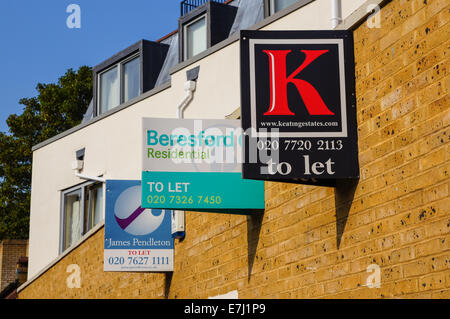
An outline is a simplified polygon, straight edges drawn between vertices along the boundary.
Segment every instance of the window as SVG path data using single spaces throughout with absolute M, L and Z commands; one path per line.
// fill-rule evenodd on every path
M 184 26 L 184 38 L 185 36 L 184 45 L 184 59 L 186 60 L 198 54 L 207 49 L 207 35 L 206 16 L 203 16 Z
M 124 81 L 123 86 L 123 97 L 122 104 L 136 97 L 140 94 L 140 61 L 139 56 L 130 61 L 125 63 L 123 66 Z
M 82 233 L 81 227 L 82 223 L 81 206 L 81 190 L 77 190 L 72 192 L 65 195 L 64 198 L 64 250 L 71 246 L 74 242 L 78 241 L 81 237 Z
M 98 103 L 99 107 L 98 114 L 101 114 L 111 109 L 136 97 L 140 94 L 140 56 L 134 56 L 117 64 L 105 71 L 99 74 L 99 101 Z
M 299 0 L 270 0 L 269 4 L 270 8 L 270 13 L 271 15 L 288 7 L 293 4 L 297 2 Z
M 179 51 L 179 63 L 188 60 L 229 37 L 236 15 L 238 7 L 213 1 L 208 1 L 194 9 L 180 18 L 178 31 Z
M 74 188 L 67 190 L 62 193 L 62 228 L 61 251 L 63 251 L 70 247 L 79 240 L 85 234 L 103 219 L 103 184 L 90 182 Z
M 170 46 L 167 44 L 144 40 L 141 40 L 134 44 L 117 53 L 93 68 L 93 104 L 92 109 L 93 117 L 98 116 L 120 105 L 136 98 L 140 95 L 154 88 L 164 63 Z
M 87 186 L 86 190 L 85 207 L 85 212 L 84 219 L 85 223 L 84 226 L 86 231 L 91 229 L 101 221 L 103 216 L 103 184 L 99 183 Z
M 111 69 L 101 74 L 100 75 L 100 113 L 103 113 L 119 105 L 120 96 L 119 83 L 119 68 L 116 66 Z

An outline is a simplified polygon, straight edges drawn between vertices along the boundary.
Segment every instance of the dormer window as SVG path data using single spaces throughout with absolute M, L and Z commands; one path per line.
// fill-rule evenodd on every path
M 140 58 L 138 54 L 115 65 L 109 69 L 103 72 L 98 75 L 99 91 L 99 114 L 103 113 L 111 109 L 136 97 L 140 94 Z
M 197 55 L 218 43 L 228 38 L 232 26 L 237 12 L 237 7 L 212 1 L 196 8 L 183 16 L 179 20 L 179 51 L 179 62 L 185 61 Z
M 204 15 L 185 25 L 183 30 L 184 36 L 184 61 L 202 52 L 207 49 L 207 34 L 206 15 Z
M 122 104 L 126 103 L 144 93 L 154 88 L 156 82 L 167 54 L 169 46 L 165 44 L 142 40 L 137 43 L 122 51 L 97 66 L 93 69 L 94 83 L 94 116 L 97 116 L 117 107 Z

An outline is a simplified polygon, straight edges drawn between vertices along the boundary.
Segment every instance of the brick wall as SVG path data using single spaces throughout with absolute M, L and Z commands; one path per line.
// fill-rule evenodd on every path
M 27 240 L 4 240 L 0 242 L 0 292 L 9 284 L 16 280 L 16 274 L 17 264 L 20 257 L 27 256 Z
M 103 273 L 103 228 L 20 292 L 19 298 L 203 298 L 237 290 L 241 298 L 450 298 L 450 252 L 449 143 L 450 135 L 449 86 L 449 32 L 450 6 L 447 0 L 394 0 L 381 9 L 381 28 L 370 28 L 364 23 L 355 30 L 356 77 L 361 178 L 358 184 L 341 183 L 336 189 L 280 183 L 266 183 L 266 209 L 263 215 L 253 217 L 204 213 L 186 213 L 187 238 L 176 246 L 174 275 L 144 273 Z M 67 268 L 71 263 L 80 265 L 81 288 L 67 288 Z M 379 288 L 370 288 L 369 278 L 376 273 L 368 271 L 373 263 L 380 267 L 381 282 Z

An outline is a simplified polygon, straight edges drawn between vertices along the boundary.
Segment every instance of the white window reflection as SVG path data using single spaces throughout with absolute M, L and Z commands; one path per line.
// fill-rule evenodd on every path
M 202 52 L 207 49 L 207 35 L 206 16 L 204 16 L 186 25 L 184 29 L 185 37 L 185 60 L 190 58 Z
M 100 113 L 103 113 L 119 105 L 120 103 L 120 94 L 119 75 L 118 68 L 117 66 L 101 74 L 100 75 Z
M 124 74 L 123 82 L 124 87 L 123 98 L 123 102 L 126 102 L 136 97 L 140 94 L 140 58 L 138 57 L 124 64 L 123 68 Z

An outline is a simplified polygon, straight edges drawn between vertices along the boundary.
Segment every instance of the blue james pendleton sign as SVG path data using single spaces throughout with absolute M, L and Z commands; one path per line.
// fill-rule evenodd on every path
M 132 180 L 107 180 L 106 185 L 105 230 L 104 257 L 104 271 L 173 271 L 174 245 L 171 233 L 171 211 L 162 209 L 146 209 L 141 207 L 141 182 Z

